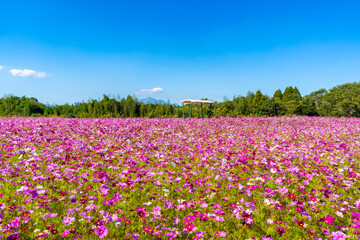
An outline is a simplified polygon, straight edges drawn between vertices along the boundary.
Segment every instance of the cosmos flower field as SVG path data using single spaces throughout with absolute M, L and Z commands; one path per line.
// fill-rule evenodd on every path
M 82 119 L 42 118 L 0 118 L 0 237 L 4 239 L 238 239 L 360 239 L 360 119 L 345 118 L 279 117 L 275 118 L 228 118 L 206 119 Z

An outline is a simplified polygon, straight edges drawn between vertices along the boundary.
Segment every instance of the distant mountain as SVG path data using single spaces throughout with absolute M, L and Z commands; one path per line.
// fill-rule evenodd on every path
M 146 103 L 156 104 L 160 103 L 163 104 L 167 104 L 167 102 L 163 100 L 156 99 L 151 97 L 148 97 L 144 99 L 138 99 L 138 102 L 148 104 Z

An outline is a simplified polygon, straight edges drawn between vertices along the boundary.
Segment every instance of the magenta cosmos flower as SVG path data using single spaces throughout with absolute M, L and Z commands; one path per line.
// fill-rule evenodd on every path
M 107 228 L 104 226 L 99 226 L 96 231 L 95 234 L 96 234 L 100 237 L 98 238 L 102 238 L 106 236 L 108 232 Z
M 191 222 L 195 220 L 196 218 L 193 216 L 187 216 L 189 217 L 185 217 L 184 221 L 185 225 L 187 222 Z
M 69 236 L 70 230 L 65 230 L 62 234 L 63 237 L 66 237 L 68 234 Z
M 187 225 L 186 223 L 185 228 L 187 231 L 192 231 L 196 229 L 195 225 L 192 223 L 188 224 Z

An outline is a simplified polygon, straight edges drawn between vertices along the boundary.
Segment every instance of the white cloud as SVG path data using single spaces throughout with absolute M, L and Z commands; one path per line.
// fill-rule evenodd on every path
M 0 69 L 1 71 L 4 67 L 0 65 Z
M 9 73 L 10 72 L 13 76 L 25 77 L 41 78 L 46 77 L 46 73 L 44 72 L 37 72 L 33 70 L 25 69 L 10 69 Z
M 160 92 L 163 92 L 163 88 L 160 88 L 156 87 L 152 89 L 143 89 L 137 92 L 137 94 L 152 94 Z

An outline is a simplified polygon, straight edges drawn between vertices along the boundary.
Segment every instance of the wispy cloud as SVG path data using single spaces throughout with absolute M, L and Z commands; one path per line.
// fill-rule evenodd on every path
M 143 89 L 137 92 L 136 94 L 152 94 L 156 93 L 163 92 L 163 88 L 156 87 L 152 89 Z
M 1 71 L 4 67 L 0 65 L 0 69 Z
M 14 76 L 24 77 L 26 78 L 30 77 L 35 78 L 41 78 L 46 77 L 46 73 L 44 72 L 37 72 L 33 70 L 27 69 L 10 69 L 9 72 Z

